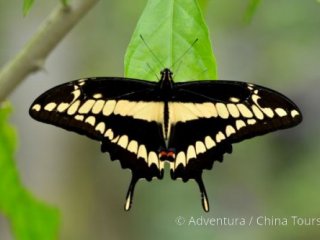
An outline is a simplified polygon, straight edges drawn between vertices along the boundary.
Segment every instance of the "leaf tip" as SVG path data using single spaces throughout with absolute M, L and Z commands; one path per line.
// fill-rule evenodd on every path
M 23 3 L 23 16 L 25 17 L 29 14 L 30 10 L 32 7 L 34 3 L 34 0 L 24 0 Z

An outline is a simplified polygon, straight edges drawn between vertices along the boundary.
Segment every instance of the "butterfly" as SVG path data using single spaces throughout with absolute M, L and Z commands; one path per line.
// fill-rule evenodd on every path
M 246 82 L 217 80 L 192 81 L 175 83 L 171 69 L 165 68 L 161 73 L 159 83 L 136 79 L 116 77 L 102 77 L 82 79 L 66 83 L 53 88 L 40 95 L 32 104 L 29 111 L 30 115 L 36 120 L 58 126 L 67 130 L 75 132 L 101 142 L 101 151 L 109 153 L 112 160 L 119 160 L 122 168 L 129 168 L 132 172 L 132 177 L 126 197 L 125 210 L 130 210 L 135 186 L 139 179 L 144 178 L 149 181 L 155 178 L 162 179 L 164 175 L 164 166 L 167 162 L 170 167 L 170 174 L 172 179 L 182 179 L 184 183 L 191 179 L 195 180 L 200 188 L 201 200 L 204 211 L 209 211 L 209 203 L 202 177 L 203 170 L 212 168 L 215 161 L 223 162 L 223 154 L 232 152 L 232 144 L 250 138 L 280 129 L 292 127 L 302 122 L 302 114 L 296 105 L 289 99 L 283 95 L 268 88 Z

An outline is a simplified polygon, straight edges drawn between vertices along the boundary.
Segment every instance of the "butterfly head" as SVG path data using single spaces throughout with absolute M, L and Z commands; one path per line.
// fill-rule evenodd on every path
M 165 68 L 160 72 L 161 76 L 160 81 L 160 85 L 162 89 L 165 88 L 172 88 L 173 80 L 173 73 L 169 68 Z
M 168 81 L 172 82 L 173 80 L 173 72 L 168 68 L 163 69 L 160 73 L 161 73 L 161 80 L 164 81 Z

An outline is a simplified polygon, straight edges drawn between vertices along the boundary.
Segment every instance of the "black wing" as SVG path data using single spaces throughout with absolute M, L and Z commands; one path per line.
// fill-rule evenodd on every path
M 214 161 L 223 161 L 223 153 L 232 153 L 232 143 L 237 142 L 273 131 L 280 129 L 288 128 L 296 125 L 302 121 L 302 116 L 298 108 L 293 102 L 283 95 L 273 90 L 260 86 L 242 82 L 224 81 L 218 81 L 202 81 L 183 83 L 179 83 L 175 84 L 177 93 L 175 99 L 169 103 L 169 110 L 171 113 L 170 120 L 172 128 L 170 135 L 169 148 L 175 149 L 175 158 L 171 165 L 171 175 L 173 179 L 182 178 L 184 182 L 190 179 L 194 179 L 198 182 L 202 196 L 202 203 L 205 210 L 209 211 L 209 206 L 204 186 L 201 177 L 203 169 L 211 169 Z
M 156 96 L 155 83 L 140 80 L 117 78 L 92 78 L 74 81 L 52 88 L 37 98 L 31 106 L 29 112 L 32 117 L 36 120 L 58 126 L 70 131 L 76 132 L 102 142 L 101 148 L 103 152 L 109 152 L 112 160 L 119 159 L 123 168 L 128 168 L 132 170 L 132 180 L 128 192 L 125 207 L 126 211 L 130 208 L 135 184 L 140 178 L 145 178 L 150 181 L 153 177 L 162 178 L 163 174 L 163 164 L 158 157 L 158 149 L 165 146 L 162 131 L 161 123 L 163 115 L 163 106 L 159 103 L 148 102 Z

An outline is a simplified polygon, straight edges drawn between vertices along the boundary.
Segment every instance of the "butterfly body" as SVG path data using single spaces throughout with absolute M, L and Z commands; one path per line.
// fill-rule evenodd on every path
M 109 152 L 111 159 L 120 161 L 122 167 L 132 169 L 132 178 L 127 195 L 125 210 L 130 209 L 135 185 L 140 178 L 144 178 L 149 181 L 154 178 L 163 179 L 164 163 L 170 164 L 170 172 L 172 179 L 181 178 L 184 182 L 193 179 L 198 183 L 202 198 L 202 204 L 205 211 L 209 211 L 209 204 L 202 178 L 202 170 L 212 168 L 214 161 L 222 161 L 224 153 L 232 153 L 232 144 L 256 136 L 280 129 L 292 127 L 302 121 L 302 116 L 296 105 L 285 96 L 273 90 L 260 86 L 244 82 L 228 81 L 194 81 L 178 83 L 173 82 L 172 72 L 168 69 L 164 69 L 161 73 L 161 79 L 158 83 L 135 79 L 106 77 L 76 80 L 53 88 L 41 95 L 30 107 L 30 115 L 37 120 L 64 128 L 87 136 L 101 142 L 101 152 Z

